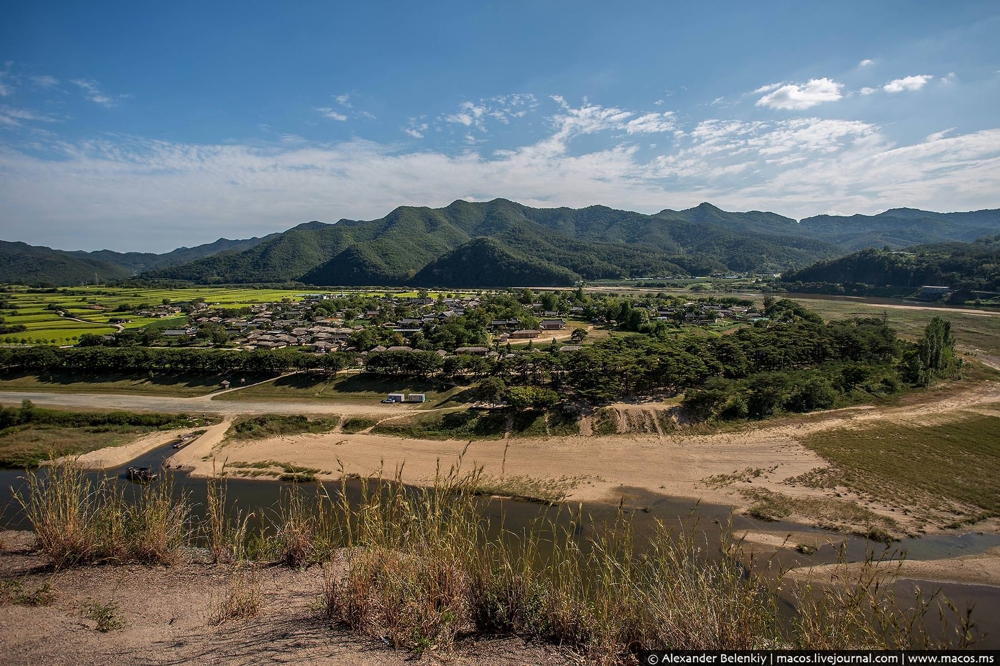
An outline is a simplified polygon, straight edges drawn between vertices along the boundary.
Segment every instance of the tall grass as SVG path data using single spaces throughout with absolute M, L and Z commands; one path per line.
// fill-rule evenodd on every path
M 76 463 L 50 466 L 45 473 L 28 474 L 25 490 L 16 496 L 33 528 L 40 548 L 58 567 L 88 562 L 108 560 L 121 562 L 174 563 L 189 534 L 190 505 L 184 498 L 175 499 L 171 480 L 143 486 L 134 502 L 126 501 L 123 485 L 103 476 L 94 482 Z
M 261 612 L 263 600 L 255 559 L 266 557 L 296 568 L 322 562 L 324 569 L 324 610 L 328 618 L 358 632 L 387 639 L 394 647 L 419 652 L 450 647 L 461 635 L 519 635 L 552 641 L 574 650 L 589 664 L 633 664 L 637 650 L 665 647 L 704 649 L 965 647 L 973 640 L 972 618 L 934 595 L 896 601 L 896 570 L 874 556 L 843 571 L 834 583 L 760 572 L 761 566 L 723 533 L 721 552 L 708 546 L 701 531 L 670 530 L 660 523 L 648 534 L 636 534 L 631 516 L 620 508 L 613 523 L 598 526 L 584 520 L 582 507 L 540 517 L 520 531 L 492 522 L 478 493 L 483 481 L 480 468 L 463 473 L 461 460 L 446 472 L 439 468 L 432 484 L 420 489 L 400 484 L 401 469 L 387 479 L 380 477 L 360 481 L 360 498 L 351 499 L 345 481 L 332 492 L 321 486 L 315 500 L 308 500 L 300 488 L 290 487 L 263 533 L 248 534 L 248 516 L 226 514 L 224 480 L 210 479 L 205 523 L 196 529 L 189 521 L 187 502 L 173 500 L 168 483 L 142 488 L 139 500 L 130 505 L 112 482 L 92 483 L 73 465 L 50 469 L 47 476 L 30 477 L 23 503 L 44 551 L 59 565 L 101 560 L 168 562 L 174 560 L 183 541 L 196 531 L 206 536 L 214 560 L 233 564 L 232 580 L 212 610 L 212 622 L 251 617 Z M 947 620 L 948 632 L 934 631 L 934 610 Z M 781 609 L 786 600 L 795 604 L 791 618 Z
M 425 489 L 409 490 L 397 483 L 363 482 L 359 505 L 348 505 L 345 492 L 317 509 L 330 514 L 324 522 L 337 529 L 344 545 L 335 564 L 326 568 L 325 597 L 328 616 L 366 634 L 385 637 L 395 646 L 418 651 L 449 646 L 461 632 L 537 636 L 572 648 L 589 662 L 601 664 L 632 663 L 636 651 L 667 646 L 694 649 L 760 649 L 776 647 L 916 647 L 967 646 L 972 639 L 970 615 L 930 597 L 897 602 L 893 593 L 896 574 L 873 559 L 860 564 L 857 575 L 838 586 L 789 585 L 781 571 L 764 577 L 738 544 L 723 534 L 721 554 L 707 548 L 694 531 L 675 533 L 659 524 L 650 536 L 636 536 L 630 515 L 620 510 L 614 524 L 598 527 L 585 525 L 581 510 L 557 518 L 540 519 L 520 533 L 502 529 L 498 538 L 475 495 L 480 479 L 480 469 L 463 475 L 457 465 Z M 793 620 L 781 619 L 782 589 L 793 589 L 798 608 Z M 947 615 L 952 635 L 931 632 L 934 608 Z

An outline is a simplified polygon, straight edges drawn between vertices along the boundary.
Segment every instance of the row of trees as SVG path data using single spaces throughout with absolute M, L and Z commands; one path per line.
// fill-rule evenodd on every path
M 26 348 L 0 348 L 0 369 L 33 372 L 70 372 L 82 374 L 118 374 L 129 375 L 160 372 L 205 375 L 213 375 L 239 372 L 249 374 L 274 374 L 287 371 L 316 369 L 335 372 L 345 367 L 349 359 L 341 354 L 317 355 L 290 350 L 262 351 L 242 351 L 218 349 L 191 349 L 128 347 L 92 347 L 70 348 L 30 347 Z

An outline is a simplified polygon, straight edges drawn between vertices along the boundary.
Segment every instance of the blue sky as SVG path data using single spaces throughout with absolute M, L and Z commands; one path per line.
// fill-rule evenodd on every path
M 602 204 L 647 212 L 711 202 L 729 210 L 766 209 L 797 218 L 820 213 L 871 213 L 898 206 L 957 211 L 1000 206 L 1000 5 L 995 2 L 837 2 L 631 3 L 535 2 L 200 3 L 0 3 L 0 238 L 64 248 L 160 251 L 214 240 L 265 234 L 306 221 L 380 217 L 399 204 L 442 206 L 456 199 L 482 200 L 501 197 L 541 206 Z

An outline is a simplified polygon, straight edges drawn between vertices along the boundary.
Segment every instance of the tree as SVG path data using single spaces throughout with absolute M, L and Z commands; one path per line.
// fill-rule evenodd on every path
M 588 331 L 583 328 L 579 327 L 574 329 L 571 335 L 571 340 L 578 344 L 584 341 L 588 335 Z
M 494 404 L 500 402 L 507 388 L 505 382 L 501 379 L 497 377 L 488 377 L 482 381 L 476 389 L 476 397 L 483 402 Z
M 521 411 L 528 409 L 545 410 L 555 405 L 559 399 L 558 394 L 550 389 L 528 386 L 524 387 L 510 387 L 505 394 L 504 399 L 510 409 Z
M 544 310 L 549 311 L 555 311 L 558 309 L 559 297 L 555 292 L 546 292 L 541 295 L 541 300 Z

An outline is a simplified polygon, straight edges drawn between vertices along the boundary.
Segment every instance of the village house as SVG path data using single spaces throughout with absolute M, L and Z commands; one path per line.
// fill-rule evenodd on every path
M 455 349 L 455 354 L 468 354 L 473 355 L 486 356 L 490 351 L 487 347 L 477 346 L 463 346 Z

